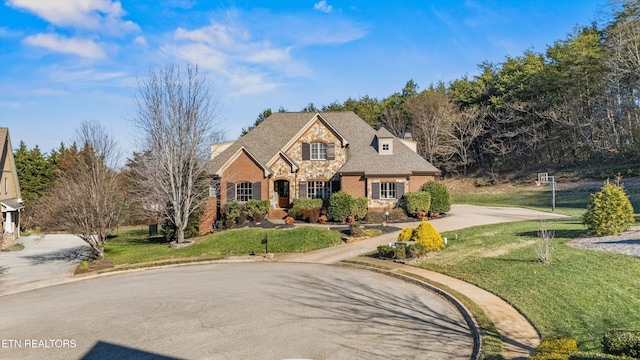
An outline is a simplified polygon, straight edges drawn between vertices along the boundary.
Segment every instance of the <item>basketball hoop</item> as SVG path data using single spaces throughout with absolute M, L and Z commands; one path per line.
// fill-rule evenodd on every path
M 549 178 L 548 173 L 538 173 L 538 180 L 536 181 L 536 185 L 547 184 L 549 180 Z

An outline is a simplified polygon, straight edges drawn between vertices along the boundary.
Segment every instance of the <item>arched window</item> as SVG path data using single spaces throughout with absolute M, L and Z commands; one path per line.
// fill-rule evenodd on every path
M 236 200 L 243 202 L 246 201 L 253 199 L 253 184 L 249 182 L 241 182 L 236 184 Z
M 327 144 L 319 142 L 315 143 L 311 143 L 311 160 L 326 160 L 327 158 Z

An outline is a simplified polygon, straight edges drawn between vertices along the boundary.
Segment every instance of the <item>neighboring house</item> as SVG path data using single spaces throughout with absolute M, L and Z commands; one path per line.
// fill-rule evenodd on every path
M 399 139 L 383 128 L 377 131 L 352 112 L 295 113 L 279 112 L 272 115 L 235 142 L 212 146 L 212 156 L 209 173 L 219 185 L 218 189 L 210 191 L 210 196 L 217 196 L 218 209 L 231 200 L 246 201 L 250 199 L 269 200 L 271 205 L 270 217 L 283 216 L 294 198 L 300 197 L 329 198 L 332 193 L 342 190 L 356 197 L 367 197 L 369 208 L 382 210 L 394 207 L 405 192 L 419 190 L 422 185 L 439 174 L 439 170 L 416 153 L 416 143 L 408 139 Z M 207 208 L 208 213 L 214 207 L 211 199 Z
M 0 237 L 0 249 L 3 249 L 14 244 L 16 239 L 20 236 L 20 212 L 23 208 L 20 189 L 13 152 L 9 135 L 8 128 L 0 128 L 0 206 L 2 214 Z

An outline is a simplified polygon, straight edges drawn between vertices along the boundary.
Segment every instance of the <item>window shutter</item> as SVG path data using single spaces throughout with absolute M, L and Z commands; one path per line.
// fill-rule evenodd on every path
M 380 197 L 380 183 L 378 182 L 373 182 L 371 185 L 372 192 L 371 194 L 371 198 L 374 199 L 379 199 Z
M 255 200 L 262 200 L 261 197 L 261 182 L 257 182 L 252 184 L 253 187 L 252 192 L 253 190 L 252 198 Z
M 298 197 L 301 198 L 306 198 L 307 196 L 307 182 L 299 182 L 298 187 Z
M 226 185 L 226 197 L 227 197 L 226 201 L 229 202 L 235 200 L 236 197 L 236 193 L 235 184 L 231 182 L 227 182 Z
M 327 146 L 327 160 L 335 160 L 335 143 L 328 143 Z
M 340 180 L 336 180 L 331 182 L 332 193 L 333 193 L 337 192 L 341 190 L 341 182 Z
M 308 143 L 302 143 L 302 160 L 310 160 L 310 144 Z
M 403 195 L 404 197 L 405 189 L 405 183 L 403 182 L 397 182 L 396 185 L 396 198 L 398 199 L 402 198 Z

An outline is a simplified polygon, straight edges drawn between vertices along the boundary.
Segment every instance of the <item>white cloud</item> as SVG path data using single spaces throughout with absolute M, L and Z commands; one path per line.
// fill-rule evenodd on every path
M 128 79 L 131 76 L 125 72 L 109 72 L 99 71 L 95 69 L 90 69 L 80 70 L 52 67 L 49 71 L 49 77 L 54 81 L 59 83 L 70 82 L 86 81 L 88 80 L 92 82 L 99 81 L 108 81 L 111 83 Z
M 51 51 L 66 54 L 73 54 L 88 59 L 102 59 L 106 57 L 105 51 L 102 46 L 92 40 L 80 38 L 68 38 L 55 34 L 47 34 L 42 33 L 26 37 L 23 41 L 27 44 L 32 46 L 45 48 Z
M 333 9 L 333 8 L 330 4 L 329 6 L 326 0 L 322 0 L 314 4 L 314 9 L 319 11 L 327 13 L 331 13 Z
M 54 25 L 98 31 L 103 31 L 109 34 L 120 35 L 127 32 L 140 30 L 139 26 L 132 21 L 121 19 L 126 14 L 119 1 L 105 0 L 66 0 L 62 1 L 44 0 L 8 0 L 6 4 L 17 9 L 21 9 L 34 14 Z
M 148 45 L 148 44 L 145 37 L 143 36 L 136 36 L 134 39 L 134 43 L 135 43 L 144 47 L 147 47 Z
M 309 14 L 305 16 L 286 14 L 273 14 L 266 9 L 247 13 L 236 10 L 228 10 L 214 19 L 206 26 L 195 28 L 178 27 L 173 34 L 173 41 L 168 41 L 161 49 L 165 55 L 197 64 L 203 68 L 214 73 L 233 88 L 229 90 L 235 94 L 244 94 L 270 91 L 286 83 L 288 79 L 299 77 L 308 77 L 313 74 L 306 62 L 295 56 L 308 46 L 340 44 L 352 41 L 365 36 L 366 32 L 361 25 L 339 18 L 329 23 L 315 21 L 322 15 Z M 310 22 L 316 25 L 309 26 Z

